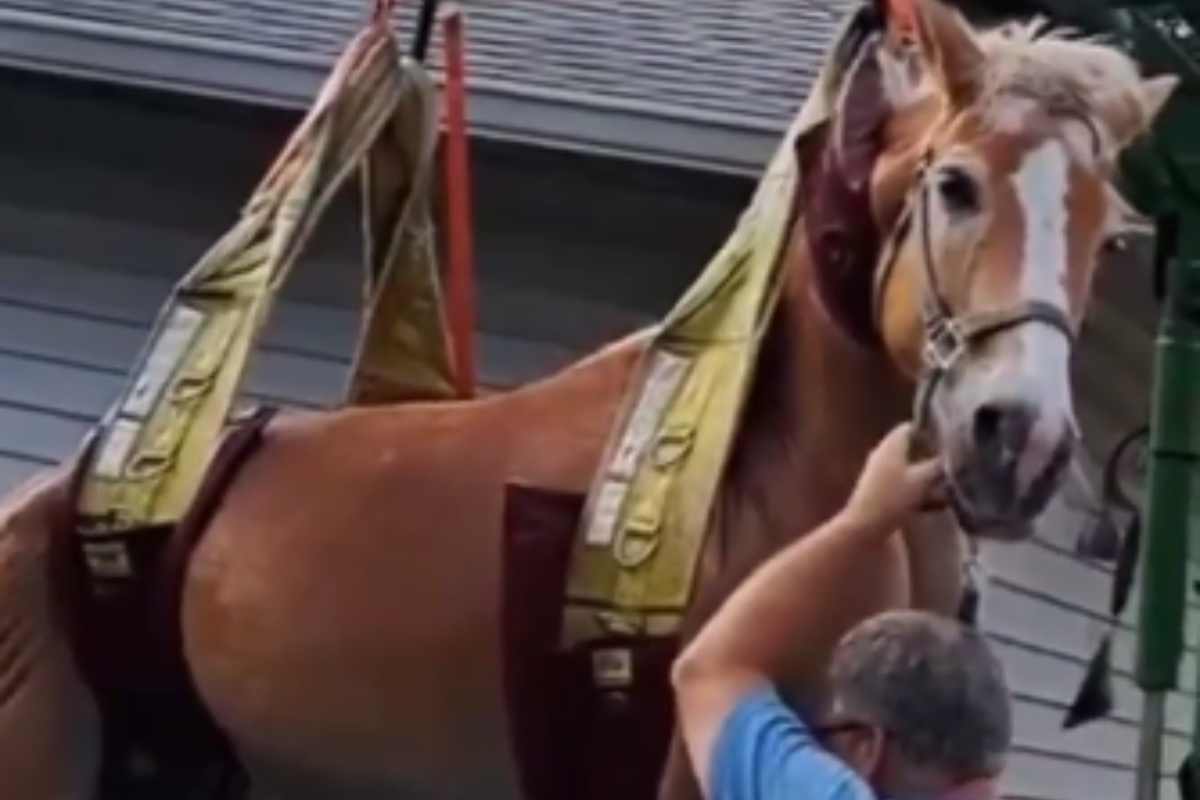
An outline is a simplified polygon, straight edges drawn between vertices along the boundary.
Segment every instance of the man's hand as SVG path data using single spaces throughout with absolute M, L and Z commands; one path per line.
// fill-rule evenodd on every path
M 913 516 L 933 501 L 939 500 L 944 486 L 944 474 L 937 459 L 912 464 L 908 459 L 912 425 L 906 422 L 889 433 L 867 459 L 866 465 L 841 517 L 851 528 L 889 533 L 902 527 Z
M 842 636 L 859 621 L 881 611 L 909 606 L 910 596 L 901 543 L 885 536 L 897 530 L 931 498 L 943 482 L 937 463 L 907 464 L 909 425 L 893 431 L 871 455 L 848 507 L 834 519 L 812 532 L 796 531 L 797 540 L 760 567 L 738 588 L 688 646 L 675 665 L 673 679 L 677 694 L 681 729 L 690 759 L 707 797 L 712 797 L 710 781 L 718 738 L 732 711 L 757 689 L 778 680 L 801 677 L 809 688 L 822 684 L 829 656 Z

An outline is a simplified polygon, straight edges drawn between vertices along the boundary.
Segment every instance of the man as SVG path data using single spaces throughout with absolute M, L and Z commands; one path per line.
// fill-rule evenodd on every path
M 941 492 L 943 482 L 937 463 L 907 463 L 909 428 L 906 424 L 889 435 L 871 456 L 848 504 L 839 515 L 768 562 L 734 593 L 678 660 L 674 673 L 681 727 L 689 755 L 706 797 L 712 800 L 972 800 L 991 798 L 1011 740 L 1010 701 L 1001 668 L 980 635 L 955 621 L 920 612 L 896 610 L 907 606 L 903 549 L 897 541 L 899 529 Z M 797 675 L 823 698 L 809 721 L 782 700 L 777 684 Z

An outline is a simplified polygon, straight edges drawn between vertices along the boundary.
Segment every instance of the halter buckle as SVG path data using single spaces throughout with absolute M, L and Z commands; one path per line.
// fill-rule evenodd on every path
M 924 360 L 929 368 L 942 372 L 947 372 L 952 369 L 967 349 L 967 339 L 959 322 L 954 319 L 942 319 L 929 326 L 924 349 Z

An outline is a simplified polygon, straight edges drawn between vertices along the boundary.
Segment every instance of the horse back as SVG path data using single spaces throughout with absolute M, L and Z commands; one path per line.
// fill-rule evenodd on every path
M 516 793 L 502 683 L 499 607 L 505 486 L 513 482 L 566 492 L 586 492 L 645 340 L 634 336 L 545 381 L 512 392 L 469 402 L 420 404 L 278 418 L 230 488 L 195 552 L 184 587 L 184 647 L 201 695 L 259 780 L 285 788 L 318 783 L 311 775 L 281 774 L 280 764 L 304 764 L 314 775 L 335 776 L 324 789 L 343 792 L 347 786 L 398 787 L 412 794 L 466 796 L 475 786 L 493 798 Z

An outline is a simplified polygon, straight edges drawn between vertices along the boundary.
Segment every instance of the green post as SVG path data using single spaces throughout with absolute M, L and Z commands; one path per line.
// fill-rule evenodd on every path
M 1178 669 L 1184 646 L 1189 542 L 1200 500 L 1195 491 L 1200 460 L 1200 214 L 1190 210 L 1181 227 L 1178 250 L 1169 266 L 1168 301 L 1157 341 L 1151 441 L 1147 527 L 1143 555 L 1144 568 L 1136 671 L 1138 684 L 1146 694 L 1138 786 L 1138 800 L 1154 800 L 1158 792 L 1166 694 L 1177 686 Z

